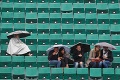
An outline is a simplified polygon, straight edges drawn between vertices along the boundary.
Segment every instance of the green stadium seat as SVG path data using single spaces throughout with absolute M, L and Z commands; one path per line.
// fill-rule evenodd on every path
M 32 55 L 33 56 L 37 56 L 37 50 L 38 46 L 34 44 L 35 45 L 28 45 L 29 49 L 30 48 Z
M 63 68 L 51 68 L 51 80 L 60 79 L 58 80 L 63 80 Z
M 109 14 L 98 14 L 98 24 L 109 24 Z
M 48 0 L 39 0 L 36 2 L 41 3 L 48 3 L 50 1 Z
M 110 34 L 102 34 L 104 35 L 99 35 L 99 42 L 106 42 L 110 43 L 111 39 L 111 38 Z
M 109 4 L 111 3 L 108 4 L 109 8 L 109 13 L 112 14 L 119 14 L 119 3 Z M 116 0 L 114 0 L 114 1 L 115 1 Z
M 7 80 L 12 79 L 11 77 L 12 73 L 11 75 L 12 71 L 12 68 L 10 67 L 5 67 L 7 68 L 1 67 L 0 68 L 0 76 L 1 74 L 0 79 L 3 80 Z
M 114 80 L 115 79 L 114 74 L 114 68 L 103 68 L 103 80 Z
M 120 53 L 119 55 L 120 51 L 120 46 L 115 46 L 116 48 L 116 50 L 113 50 L 113 57 L 120 57 Z
M 1 55 L 3 56 L 7 56 L 8 55 L 6 51 L 7 51 L 7 47 L 9 47 L 5 44 L 2 44 L 1 47 Z M 7 42 L 6 41 L 6 43 L 7 43 Z
M 120 24 L 120 15 L 118 14 L 110 14 L 110 24 Z
M 85 3 L 85 13 L 96 13 L 96 3 Z
M 14 0 L 14 3 L 24 3 L 26 1 L 24 0 Z
M 3 45 L 8 45 L 9 41 L 6 36 L 8 35 L 5 33 L 1 33 L 1 37 L 0 35 L 1 39 L 0 37 L 1 41 L 1 44 L 2 42 L 3 46 L 1 50 L 4 52 L 1 52 L 5 54 L 5 51 L 3 51 L 7 49 L 6 48 L 8 47 Z
M 74 34 L 64 34 L 62 35 L 63 41 L 63 45 L 73 45 L 74 43 Z
M 38 45 L 49 45 L 49 34 L 38 34 Z
M 112 63 L 112 67 L 115 68 L 119 68 L 120 66 L 120 58 L 118 57 L 114 57 L 114 59 Z
M 61 11 L 66 12 L 72 11 L 73 10 L 72 5 L 72 3 L 61 3 Z
M 38 56 L 42 56 L 47 55 L 46 52 L 46 50 L 51 46 L 49 45 L 38 45 Z
M 118 35 L 111 35 L 111 43 L 114 45 L 119 46 L 120 44 L 119 45 L 120 36 Z
M 38 24 L 38 33 L 43 34 L 49 34 L 49 24 Z
M 110 30 L 111 34 L 120 34 L 120 28 L 119 25 L 120 27 L 119 23 L 118 25 L 112 25 L 111 23 L 111 26 Z
M 2 18 L 9 18 L 7 19 L 12 18 L 13 18 L 13 12 L 2 12 Z
M 60 7 L 61 7 L 60 3 L 49 3 L 50 13 L 60 13 Z M 54 0 L 52 1 L 58 2 L 60 0 Z M 49 0 L 51 1 L 53 0 Z
M 85 12 L 84 9 L 85 5 L 84 7 L 84 3 L 73 3 L 73 12 L 76 13 L 84 13 Z M 78 0 L 74 0 L 74 1 L 78 1 Z M 79 0 L 79 1 L 83 1 L 81 0 Z
M 81 14 L 77 13 L 74 13 L 74 24 L 85 24 L 85 14 L 83 13 L 79 13 Z
M 25 23 L 14 23 L 14 31 L 21 30 L 23 30 L 24 32 L 25 28 Z
M 23 12 L 14 12 L 14 23 L 25 23 L 25 13 Z
M 45 67 L 47 68 L 38 68 L 38 80 L 43 80 L 41 79 L 49 80 L 50 79 L 50 75 L 51 71 L 49 67 Z
M 28 31 L 30 33 L 37 33 L 37 24 L 26 24 L 25 27 L 26 31 Z
M 85 24 L 74 24 L 74 34 L 86 34 L 86 29 Z
M 2 12 L 13 12 L 13 2 L 2 2 L 1 4 Z
M 61 0 L 61 3 L 72 3 L 74 1 L 72 0 Z
M 37 67 L 48 67 L 49 66 L 48 63 L 48 56 L 38 56 L 37 59 Z
M 11 67 L 11 56 L 0 56 L 0 67 Z
M 110 3 L 114 3 L 112 4 L 116 3 L 119 3 L 119 1 L 117 0 L 108 0 L 109 2 Z
M 35 3 L 26 3 L 26 12 L 29 13 L 27 12 L 32 13 L 36 12 L 35 13 L 38 11 L 37 10 L 37 4 Z
M 95 0 L 85 0 L 84 3 L 95 3 L 97 1 Z
M 87 68 L 77 68 L 77 75 L 76 80 L 81 80 L 79 79 L 83 80 L 87 80 L 88 78 L 89 73 Z
M 84 3 L 84 0 L 73 0 L 73 3 Z
M 62 1 L 56 0 L 50 0 L 49 3 L 60 3 Z
M 98 77 L 98 79 L 102 77 L 101 68 L 90 68 L 90 77 L 94 79 L 97 79 Z
M 12 56 L 12 66 L 15 67 L 24 67 L 25 65 L 24 64 L 25 60 L 24 62 L 24 56 Z
M 103 13 L 101 14 L 105 13 L 108 13 L 108 4 L 106 3 L 97 3 L 97 13 Z M 106 1 L 108 0 L 103 0 Z
M 36 0 L 26 0 L 26 3 L 36 3 L 38 1 Z
M 38 16 L 37 18 L 37 13 L 26 13 L 26 23 L 37 23 L 37 20 Z
M 98 34 L 110 34 L 110 29 L 109 24 L 99 24 L 98 27 Z
M 67 24 L 73 23 L 73 14 L 71 13 L 62 13 L 62 23 Z
M 98 32 L 98 28 L 96 24 L 86 24 L 86 34 L 97 34 Z
M 116 68 L 115 71 L 115 79 L 118 80 L 120 79 L 120 69 L 118 68 Z
M 32 45 L 35 44 L 33 45 L 37 44 L 37 41 L 38 35 L 35 33 L 31 34 L 30 36 L 26 37 L 26 44 Z
M 38 76 L 38 71 L 37 67 L 31 67 L 33 68 L 28 67 L 27 66 L 25 75 L 27 80 L 32 79 L 33 80 L 37 80 Z
M 50 13 L 50 23 L 55 23 L 53 24 L 60 23 L 61 23 L 61 14 L 59 13 Z
M 61 26 L 62 30 L 62 34 L 73 34 L 73 24 L 62 24 Z
M 97 17 L 96 13 L 86 13 L 86 24 L 96 24 L 97 22 Z
M 98 34 L 87 34 L 87 43 L 91 45 L 96 45 L 94 44 L 98 43 Z
M 75 34 L 75 43 L 82 42 L 82 43 L 86 43 L 86 34 Z
M 12 76 L 13 76 L 13 80 L 16 79 L 20 79 L 20 80 L 25 78 L 25 68 L 23 67 L 13 67 Z
M 108 3 L 108 0 L 96 0 L 96 3 Z
M 62 44 L 62 38 L 61 34 L 50 34 L 50 43 L 51 45 L 58 44 Z
M 10 3 L 14 1 L 12 0 L 5 0 L 3 1 L 2 2 Z
M 36 67 L 37 65 L 37 63 L 36 56 L 25 56 L 25 67 Z
M 20 12 L 18 13 L 22 12 L 25 13 L 25 3 L 14 3 L 14 12 Z M 17 1 L 19 0 L 15 0 Z
M 50 24 L 50 34 L 60 34 L 61 32 L 61 24 L 57 23 L 59 24 Z
M 49 23 L 49 13 L 38 13 L 38 21 L 39 23 L 43 23 L 44 24 L 45 23 Z
M 49 7 L 48 3 L 38 3 L 38 12 L 41 13 L 48 13 L 49 11 Z
M 13 31 L 13 23 L 2 23 L 1 26 L 1 33 L 9 33 Z
M 76 75 L 77 71 L 76 73 L 76 68 L 64 68 L 64 80 L 72 80 L 70 79 L 75 80 L 76 80 Z

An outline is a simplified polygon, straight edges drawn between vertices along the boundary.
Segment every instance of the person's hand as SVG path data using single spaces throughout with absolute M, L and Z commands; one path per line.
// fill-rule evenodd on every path
M 82 57 L 82 55 L 80 54 L 77 56 Z
M 96 58 L 94 59 L 101 59 L 98 57 Z
M 103 59 L 109 59 L 105 56 L 103 56 Z
M 59 57 L 58 60 L 59 61 L 62 59 Z
M 56 52 L 53 52 L 53 55 L 56 55 Z

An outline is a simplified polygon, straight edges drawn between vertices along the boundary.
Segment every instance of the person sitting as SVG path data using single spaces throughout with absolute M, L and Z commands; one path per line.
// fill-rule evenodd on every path
M 61 63 L 60 58 L 58 56 L 58 51 L 59 51 L 58 47 L 55 47 L 54 50 L 52 50 L 50 51 L 48 56 L 49 64 L 51 65 L 55 65 L 56 67 L 60 67 Z
M 84 54 L 81 49 L 81 47 L 82 46 L 78 45 L 77 44 L 76 49 L 73 53 L 73 57 L 75 66 L 77 68 L 79 64 L 82 69 L 84 66 L 84 60 L 85 62 Z
M 13 38 L 10 39 L 7 50 L 7 54 L 12 55 L 17 55 L 17 56 L 21 55 L 26 56 L 32 56 L 31 51 L 26 44 L 21 41 L 19 37 L 19 35 L 15 34 Z
M 111 63 L 113 60 L 112 50 L 111 52 L 108 48 L 109 47 L 104 46 L 102 50 L 101 51 L 101 56 L 100 57 L 102 60 L 99 64 L 100 67 L 103 68 L 108 68 L 111 64 Z
M 97 45 L 90 51 L 89 58 L 87 61 L 87 66 L 90 68 L 95 68 L 99 67 L 100 57 L 101 53 L 100 52 L 100 46 Z
M 65 47 L 61 47 L 59 50 L 59 54 L 58 52 L 59 56 L 60 60 L 61 58 L 61 67 L 67 67 L 68 69 L 69 65 L 67 64 L 73 64 L 73 61 L 70 57 L 69 53 L 66 53 L 65 49 L 63 48 Z

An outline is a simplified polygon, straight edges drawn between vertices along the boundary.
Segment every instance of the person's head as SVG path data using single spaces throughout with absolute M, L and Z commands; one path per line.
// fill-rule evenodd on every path
M 62 46 L 59 50 L 60 53 L 64 54 L 65 52 L 64 46 L 63 48 Z
M 81 51 L 81 46 L 79 45 L 77 45 L 76 48 L 78 51 Z
M 54 52 L 58 52 L 58 47 L 54 47 Z
M 99 51 L 100 50 L 100 46 L 98 45 L 95 46 L 95 51 Z
M 14 34 L 14 38 L 19 38 L 19 35 L 18 34 Z
M 104 46 L 103 45 L 103 50 L 106 51 L 108 51 L 108 47 Z

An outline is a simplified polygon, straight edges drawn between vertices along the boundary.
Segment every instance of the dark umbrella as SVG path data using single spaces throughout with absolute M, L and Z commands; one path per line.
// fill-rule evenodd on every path
M 69 52 L 73 53 L 76 49 L 77 45 L 80 45 L 82 49 L 83 52 L 85 53 L 90 51 L 90 45 L 89 44 L 78 42 L 80 43 L 78 43 L 71 47 L 71 51 Z
M 19 35 L 19 38 L 23 38 L 31 35 L 30 34 L 30 33 L 26 31 L 14 31 L 16 32 L 12 32 L 7 35 L 7 37 L 8 39 L 13 38 L 15 34 Z

